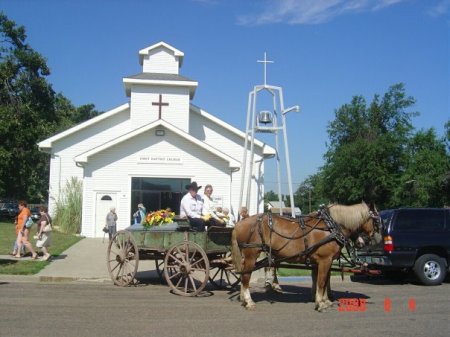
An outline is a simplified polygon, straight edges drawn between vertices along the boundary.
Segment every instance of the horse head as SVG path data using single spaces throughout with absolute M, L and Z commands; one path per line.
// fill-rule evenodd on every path
M 380 220 L 378 212 L 374 204 L 367 205 L 364 201 L 363 203 L 348 206 L 336 204 L 329 205 L 327 208 L 332 219 L 341 226 L 346 237 L 351 239 L 360 248 L 373 239 L 376 234 L 379 230 L 379 226 Z
M 368 243 L 373 240 L 378 241 L 377 234 L 381 237 L 379 234 L 380 229 L 381 219 L 374 203 L 371 203 L 368 207 L 367 215 L 365 219 L 360 228 L 358 237 L 355 241 L 356 247 L 361 248 Z

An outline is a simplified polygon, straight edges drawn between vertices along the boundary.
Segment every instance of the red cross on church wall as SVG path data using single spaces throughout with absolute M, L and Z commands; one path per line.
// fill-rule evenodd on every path
M 162 106 L 169 106 L 169 103 L 165 102 L 162 102 L 162 94 L 159 94 L 159 101 L 157 102 L 152 102 L 152 105 L 155 106 L 159 106 L 159 115 L 158 119 L 161 119 L 162 110 Z

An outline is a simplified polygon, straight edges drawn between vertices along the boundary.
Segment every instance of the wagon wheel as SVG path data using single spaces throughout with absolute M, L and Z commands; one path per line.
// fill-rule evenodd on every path
M 176 244 L 167 251 L 164 261 L 164 274 L 166 281 L 175 293 L 184 296 L 196 296 L 204 289 L 209 277 L 209 263 L 207 255 L 199 245 L 189 241 L 184 241 Z
M 115 285 L 122 286 L 129 285 L 134 279 L 137 271 L 139 260 L 139 254 L 137 246 L 130 232 L 122 230 L 117 232 L 110 242 L 107 251 L 107 265 L 110 276 Z
M 231 253 L 227 252 L 219 255 L 219 256 L 211 261 L 211 265 L 209 281 L 218 289 L 228 289 L 226 290 L 234 289 L 240 282 L 240 276 L 236 273 L 234 267 L 231 263 Z

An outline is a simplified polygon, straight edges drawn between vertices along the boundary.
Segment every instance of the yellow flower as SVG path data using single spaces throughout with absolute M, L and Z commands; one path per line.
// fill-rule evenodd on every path
M 148 213 L 143 224 L 146 227 L 158 226 L 167 223 L 172 223 L 175 215 L 175 213 L 170 211 L 169 209 L 164 209 L 162 210 L 154 211 L 150 213 Z

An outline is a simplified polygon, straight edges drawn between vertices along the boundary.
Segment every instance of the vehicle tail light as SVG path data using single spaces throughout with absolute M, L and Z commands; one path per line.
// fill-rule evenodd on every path
M 394 249 L 394 245 L 393 240 L 391 236 L 385 236 L 384 239 L 384 251 L 391 253 Z

